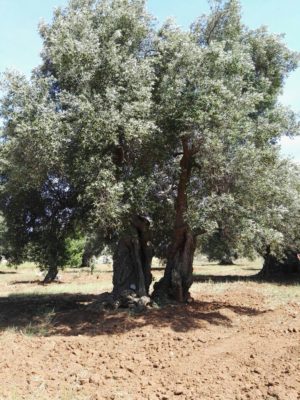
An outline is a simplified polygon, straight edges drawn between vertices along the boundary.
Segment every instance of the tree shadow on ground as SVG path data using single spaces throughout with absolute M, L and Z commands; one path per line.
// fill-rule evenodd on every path
M 26 280 L 20 281 L 22 280 L 14 281 L 10 282 L 9 285 L 12 286 L 20 285 L 31 284 L 41 285 L 45 286 L 45 283 L 44 285 L 43 280 L 38 279 L 35 279 L 31 280 Z M 59 282 L 55 282 L 56 284 L 61 283 Z
M 26 332 L 30 326 L 30 332 L 34 331 L 37 336 L 43 336 L 64 335 L 68 336 L 85 335 L 91 336 L 104 335 L 117 335 L 146 326 L 159 327 L 168 327 L 177 332 L 185 332 L 195 329 L 206 329 L 211 325 L 217 325 L 225 327 L 230 327 L 236 317 L 243 315 L 252 317 L 266 312 L 255 308 L 238 306 L 227 302 L 215 301 L 210 302 L 198 301 L 188 305 L 170 305 L 160 308 L 149 309 L 142 313 L 138 314 L 129 310 L 105 311 L 94 312 L 88 307 L 93 301 L 98 300 L 101 296 L 91 295 L 80 295 L 60 294 L 58 295 L 44 295 L 34 296 L 16 295 L 0 299 L 0 332 L 9 329 Z
M 209 275 L 198 274 L 194 275 L 194 282 L 200 283 L 198 282 L 206 283 L 204 282 L 221 283 L 244 281 L 247 282 L 252 281 L 256 282 L 261 281 L 261 280 L 257 274 L 249 276 L 241 275 Z
M 0 275 L 5 274 L 6 275 L 15 274 L 18 272 L 14 271 L 0 271 Z

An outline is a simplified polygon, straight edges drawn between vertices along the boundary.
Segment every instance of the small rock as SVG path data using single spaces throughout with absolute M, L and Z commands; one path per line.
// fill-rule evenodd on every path
M 180 336 L 178 336 L 174 338 L 175 340 L 179 341 L 183 341 L 183 338 Z
M 252 371 L 255 373 L 260 375 L 261 374 L 261 370 L 257 368 L 256 368 Z
M 99 377 L 95 376 L 93 376 L 89 378 L 89 383 L 95 384 L 99 384 L 100 382 L 100 381 Z
M 177 389 L 174 391 L 174 395 L 179 396 L 177 395 L 182 395 L 184 393 L 183 390 L 179 389 Z
M 147 306 L 151 303 L 151 299 L 147 296 L 142 296 L 139 300 L 139 305 L 147 307 L 145 306 Z

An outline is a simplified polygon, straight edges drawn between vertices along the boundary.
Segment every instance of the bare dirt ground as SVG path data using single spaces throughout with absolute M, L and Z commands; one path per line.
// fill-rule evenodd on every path
M 93 313 L 86 308 L 102 291 L 111 289 L 111 269 L 107 266 L 98 267 L 93 276 L 86 272 L 66 271 L 62 273 L 62 283 L 45 286 L 39 285 L 37 273 L 30 265 L 16 271 L 0 266 L 0 399 L 57 400 L 143 400 L 175 399 L 182 400 L 241 399 L 300 400 L 300 286 L 260 283 L 248 276 L 256 273 L 258 264 L 243 263 L 233 267 L 221 267 L 201 262 L 195 269 L 195 283 L 192 290 L 195 301 L 190 305 L 156 308 L 139 315 L 126 311 Z M 157 280 L 161 273 L 158 268 L 155 273 Z

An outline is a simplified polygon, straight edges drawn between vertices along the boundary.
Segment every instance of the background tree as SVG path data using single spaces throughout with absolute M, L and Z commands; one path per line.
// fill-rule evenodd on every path
M 29 83 L 24 78 L 10 73 L 5 77 L 6 93 L 2 102 L 2 116 L 4 120 L 4 130 L 2 174 L 6 178 L 2 187 L 3 211 L 17 213 L 21 210 L 9 205 L 15 200 L 23 210 L 22 217 L 9 224 L 13 233 L 22 225 L 26 236 L 32 228 L 26 227 L 28 200 L 34 191 L 39 200 L 29 206 L 34 214 L 37 207 L 38 220 L 46 209 L 42 204 L 44 199 L 43 187 L 55 179 L 63 183 L 62 190 L 71 197 L 72 219 L 59 227 L 60 235 L 56 223 L 43 221 L 44 229 L 65 249 L 65 238 L 69 237 L 76 218 L 76 227 L 90 237 L 94 235 L 101 237 L 104 243 L 116 242 L 119 235 L 135 214 L 139 212 L 133 200 L 142 185 L 135 185 L 132 179 L 133 171 L 141 156 L 140 149 L 152 134 L 154 125 L 150 117 L 151 93 L 154 75 L 149 61 L 145 56 L 150 47 L 152 31 L 150 18 L 145 10 L 143 1 L 97 1 L 73 0 L 65 10 L 57 9 L 51 25 L 41 25 L 40 30 L 44 43 L 42 66 L 35 70 Z M 49 237 L 39 235 L 37 247 L 44 253 Z M 32 233 L 28 237 L 32 242 Z M 61 212 L 67 210 L 62 206 Z M 37 258 L 35 250 L 33 258 Z
M 261 168 L 266 167 L 271 172 L 272 166 L 278 157 L 278 151 L 272 148 L 282 134 L 296 132 L 298 128 L 292 113 L 277 106 L 276 102 L 286 76 L 296 65 L 297 56 L 286 48 L 279 37 L 269 34 L 264 30 L 250 32 L 240 23 L 239 3 L 233 0 L 226 2 L 217 2 L 208 16 L 202 18 L 193 25 L 191 32 L 185 33 L 168 23 L 160 31 L 157 48 L 155 69 L 158 77 L 154 94 L 158 125 L 162 132 L 160 145 L 174 160 L 174 168 L 177 175 L 173 237 L 167 256 L 167 265 L 164 277 L 156 286 L 156 294 L 166 293 L 180 301 L 188 299 L 192 278 L 192 267 L 196 236 L 216 228 L 221 214 L 228 208 L 239 211 L 238 196 L 233 194 L 231 188 L 239 178 L 241 171 L 232 169 L 236 157 L 251 153 L 253 162 Z M 254 201 L 255 193 L 250 191 L 246 194 Z M 258 182 L 262 191 L 265 187 L 263 182 Z M 265 156 L 267 161 L 262 164 Z
M 67 265 L 74 268 L 79 268 L 83 266 L 82 263 L 83 256 L 87 239 L 83 235 L 77 234 L 78 235 L 74 235 L 74 237 L 66 239 L 66 250 L 68 258 L 66 262 L 66 266 Z M 91 266 L 89 265 L 84 265 L 87 266 Z
M 64 264 L 65 256 L 65 239 L 72 231 L 72 223 L 75 213 L 76 193 L 66 180 L 64 172 L 63 143 L 60 136 L 60 123 L 56 104 L 49 95 L 53 82 L 51 78 L 41 79 L 35 78 L 30 82 L 18 74 L 9 73 L 5 76 L 4 85 L 5 95 L 2 100 L 1 109 L 1 115 L 4 121 L 4 126 L 1 144 L 1 208 L 7 223 L 7 238 L 11 247 L 11 255 L 12 261 L 18 263 L 27 258 L 37 262 L 44 269 L 49 269 L 44 281 L 50 281 L 55 278 L 58 268 Z
M 40 27 L 44 43 L 42 75 L 51 74 L 57 80 L 65 116 L 63 123 L 71 134 L 69 141 L 70 154 L 68 174 L 71 184 L 81 189 L 80 199 L 82 206 L 88 210 L 85 214 L 86 229 L 89 237 L 102 237 L 102 244 L 115 244 L 121 236 L 128 237 L 128 232 L 136 231 L 130 245 L 127 240 L 121 240 L 118 246 L 114 246 L 117 252 L 129 252 L 131 261 L 126 268 L 141 264 L 145 278 L 144 286 L 149 288 L 148 277 L 150 267 L 148 253 L 144 244 L 144 229 L 139 229 L 135 223 L 142 207 L 138 207 L 135 198 L 142 198 L 144 189 L 143 182 L 136 182 L 136 176 L 143 176 L 143 163 L 140 156 L 146 153 L 143 149 L 154 131 L 154 126 L 151 115 L 151 93 L 154 77 L 151 65 L 146 55 L 151 48 L 152 32 L 151 19 L 146 12 L 144 1 L 101 1 L 95 2 L 71 1 L 67 10 L 57 12 L 51 25 Z M 128 273 L 128 281 L 121 284 L 118 275 L 124 277 L 125 265 L 119 262 L 115 257 L 115 294 L 123 288 L 140 287 L 139 273 Z M 129 281 L 135 274 L 135 282 Z M 123 274 L 117 272 L 121 267 Z M 116 288 L 118 281 L 120 288 Z
M 7 241 L 6 232 L 7 234 L 7 228 L 6 223 L 4 218 L 0 213 L 0 262 L 3 258 L 5 259 L 9 259 L 10 255 L 9 245 Z
M 268 248 L 272 255 L 280 259 L 286 249 L 296 251 L 299 245 L 299 237 L 298 233 L 299 219 L 299 167 L 289 161 L 277 159 L 271 163 L 265 158 L 258 161 L 256 154 L 254 158 L 248 153 L 243 155 L 244 165 L 240 170 L 238 179 L 232 187 L 230 194 L 236 201 L 229 203 L 227 207 L 223 207 L 217 215 L 220 226 L 226 226 L 228 235 L 222 237 L 217 235 L 213 232 L 202 237 L 202 247 L 213 260 L 224 254 L 224 248 L 237 252 L 240 256 L 252 259 L 258 256 L 265 257 Z
M 269 206 L 262 218 L 265 222 L 265 227 L 267 218 L 271 229 L 268 235 L 259 235 L 262 243 L 261 246 L 264 250 L 261 254 L 265 260 L 260 276 L 266 279 L 274 280 L 279 279 L 299 280 L 300 266 L 300 262 L 298 255 L 300 252 L 300 236 L 299 232 L 300 214 L 300 167 L 283 161 L 274 175 L 273 184 L 268 201 Z

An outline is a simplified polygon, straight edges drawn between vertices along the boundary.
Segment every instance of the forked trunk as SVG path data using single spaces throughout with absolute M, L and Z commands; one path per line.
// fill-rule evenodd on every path
M 188 146 L 188 142 L 187 138 L 182 138 L 183 154 L 180 164 L 180 175 L 177 194 L 176 205 L 176 216 L 172 241 L 168 251 L 167 264 L 163 278 L 154 286 L 153 298 L 168 297 L 177 301 L 182 302 L 188 301 L 190 297 L 189 290 L 193 282 L 193 261 L 196 244 L 196 239 L 191 230 L 186 220 L 187 204 L 187 188 L 190 180 L 191 166 L 191 152 Z
M 156 284 L 155 284 L 153 297 L 156 298 L 168 297 L 179 302 L 187 302 L 190 298 L 189 290 L 193 282 L 193 262 L 196 245 L 196 241 L 194 236 L 187 225 L 176 232 L 176 240 L 171 244 L 171 248 L 168 257 L 164 277 Z

